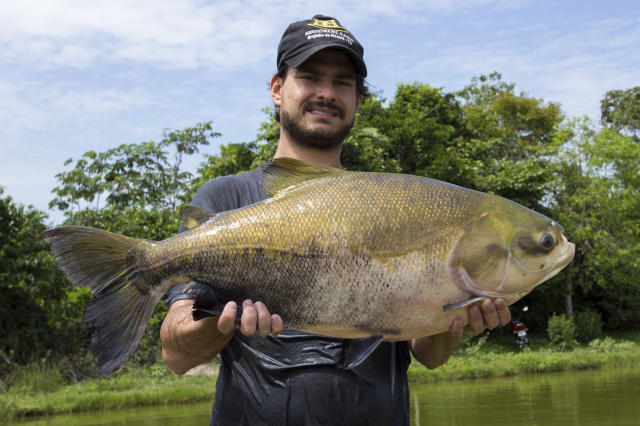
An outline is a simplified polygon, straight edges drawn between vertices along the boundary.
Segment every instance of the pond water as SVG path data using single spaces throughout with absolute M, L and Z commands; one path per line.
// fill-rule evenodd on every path
M 416 386 L 411 387 L 411 420 L 413 425 L 492 425 L 530 425 L 535 426 L 558 425 L 594 426 L 617 425 L 640 425 L 640 368 L 574 372 L 496 379 L 450 382 Z M 28 426 L 43 425 L 177 425 L 184 426 L 209 424 L 211 403 L 200 403 L 187 405 L 139 408 L 115 411 L 49 417 L 20 423 Z
M 411 388 L 412 408 L 412 425 L 530 425 L 534 426 L 559 425 L 592 426 L 621 425 L 640 425 L 640 368 L 573 372 L 531 376 L 520 376 L 512 378 L 454 382 L 418 386 Z

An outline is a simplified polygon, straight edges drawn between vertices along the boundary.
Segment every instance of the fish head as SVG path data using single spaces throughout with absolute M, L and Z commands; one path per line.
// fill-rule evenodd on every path
M 554 276 L 572 261 L 576 247 L 565 238 L 563 227 L 553 220 L 541 214 L 498 196 L 488 196 L 488 201 L 483 203 L 476 216 L 465 227 L 449 259 L 450 269 L 458 286 L 476 296 L 504 297 L 510 304 L 527 294 L 536 286 Z

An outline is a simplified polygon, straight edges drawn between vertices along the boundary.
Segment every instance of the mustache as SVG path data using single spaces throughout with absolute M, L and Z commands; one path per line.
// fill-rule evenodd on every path
M 317 108 L 323 108 L 331 110 L 337 114 L 340 118 L 344 118 L 345 113 L 343 109 L 338 105 L 332 102 L 326 101 L 308 101 L 305 105 L 305 109 L 310 110 Z

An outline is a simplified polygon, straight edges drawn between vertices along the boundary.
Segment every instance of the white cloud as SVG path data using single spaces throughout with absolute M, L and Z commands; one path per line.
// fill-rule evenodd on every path
M 180 68 L 201 67 L 232 69 L 260 62 L 273 56 L 276 42 L 288 22 L 318 13 L 318 6 L 283 0 L 264 1 L 260 0 L 211 2 L 192 0 L 177 1 L 145 0 L 131 1 L 119 0 L 95 1 L 65 0 L 43 1 L 3 2 L 0 6 L 0 59 L 6 62 L 29 62 L 40 67 L 62 66 L 85 67 L 98 61 L 124 61 L 144 63 L 154 62 L 157 66 Z M 503 0 L 473 0 L 462 2 L 450 0 L 434 0 L 423 2 L 411 0 L 375 0 L 371 1 L 325 1 L 321 7 L 324 13 L 337 13 L 343 21 L 357 26 L 382 15 L 396 19 L 414 19 L 426 10 L 458 11 L 491 5 L 517 5 L 524 2 L 507 2 Z

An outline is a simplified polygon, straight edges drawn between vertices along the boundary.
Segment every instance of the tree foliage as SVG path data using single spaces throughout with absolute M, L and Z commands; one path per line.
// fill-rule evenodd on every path
M 571 289 L 578 298 L 578 302 L 604 313 L 605 326 L 610 329 L 624 328 L 630 324 L 640 324 L 640 314 L 637 307 L 640 302 L 640 287 L 633 277 L 637 277 L 640 267 L 640 145 L 628 137 L 607 128 L 599 129 L 587 119 L 571 122 L 566 131 L 572 134 L 570 141 L 564 148 L 558 160 L 558 178 L 555 183 L 554 198 L 554 209 L 560 223 L 565 223 L 567 237 L 576 244 L 576 255 L 572 267 L 567 271 L 575 288 Z
M 550 187 L 554 175 L 550 160 L 564 141 L 557 138 L 556 132 L 563 118 L 559 105 L 531 97 L 523 93 L 515 95 L 515 85 L 503 82 L 499 73 L 493 73 L 487 76 L 472 79 L 472 83 L 459 92 L 458 96 L 462 98 L 466 121 L 467 136 L 464 141 L 456 147 L 457 151 L 449 150 L 449 155 L 454 158 L 459 157 L 458 164 L 468 186 L 482 191 L 501 195 L 530 207 L 541 210 L 544 197 Z
M 607 92 L 601 101 L 601 120 L 604 125 L 617 132 L 623 133 L 634 138 L 636 142 L 640 142 L 640 85 L 626 90 L 612 90 Z
M 2 196 L 3 191 L 0 186 L 0 293 L 2 300 L 0 314 L 0 375 L 13 365 L 23 365 L 53 354 L 71 356 L 81 347 L 88 347 L 88 329 L 82 323 L 82 312 L 88 296 L 87 292 L 68 288 L 66 281 L 57 267 L 46 242 L 40 238 L 40 234 L 45 228 L 46 215 L 31 207 L 25 207 L 14 202 L 11 197 Z
M 56 197 L 50 202 L 50 207 L 63 210 L 68 224 L 98 227 L 130 236 L 151 239 L 165 239 L 176 232 L 179 223 L 177 209 L 189 200 L 188 195 L 192 185 L 193 175 L 181 168 L 184 157 L 200 152 L 200 147 L 209 144 L 211 139 L 220 136 L 213 129 L 211 121 L 177 131 L 165 131 L 161 141 L 124 144 L 100 153 L 89 151 L 85 153 L 75 162 L 69 158 L 64 164 L 73 168 L 55 175 L 59 185 L 52 190 Z

